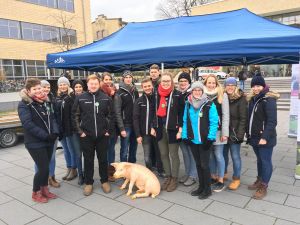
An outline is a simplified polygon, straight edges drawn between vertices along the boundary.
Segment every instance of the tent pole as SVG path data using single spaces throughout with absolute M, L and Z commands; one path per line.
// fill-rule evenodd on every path
M 164 71 L 164 63 L 161 63 L 161 70 L 163 74 Z

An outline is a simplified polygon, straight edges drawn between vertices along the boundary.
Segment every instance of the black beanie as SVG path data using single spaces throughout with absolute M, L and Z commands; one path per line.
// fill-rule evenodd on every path
M 76 84 L 79 84 L 83 87 L 81 88 L 84 88 L 84 84 L 81 80 L 77 79 L 79 80 L 74 80 L 72 83 L 72 88 L 74 89 Z
M 187 72 L 183 72 L 179 75 L 178 80 L 179 83 L 180 79 L 184 79 L 188 80 L 189 84 L 191 84 L 191 79 L 190 74 L 186 73 Z
M 251 81 L 251 88 L 256 85 L 257 85 L 265 87 L 266 85 L 264 78 L 261 76 L 254 76 Z

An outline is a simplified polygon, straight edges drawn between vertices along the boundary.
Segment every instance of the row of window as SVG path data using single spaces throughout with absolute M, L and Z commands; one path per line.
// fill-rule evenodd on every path
M 285 24 L 285 25 L 300 26 L 300 12 L 292 12 L 294 13 L 289 13 L 267 17 L 268 18 L 277 22 Z
M 65 11 L 74 12 L 74 0 L 22 0 L 25 2 L 36 4 L 52 8 L 60 9 Z
M 36 24 L 24 22 L 10 20 L 4 19 L 0 19 L 0 38 L 8 38 L 28 40 L 41 41 L 56 43 L 70 44 L 75 45 L 77 44 L 76 30 L 64 28 L 55 27 L 51 26 Z

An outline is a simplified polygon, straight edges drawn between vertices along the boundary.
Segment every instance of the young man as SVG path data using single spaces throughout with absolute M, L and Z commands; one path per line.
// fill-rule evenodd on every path
M 152 81 L 155 92 L 156 91 L 160 82 L 160 70 L 158 65 L 157 64 L 153 64 L 150 68 L 149 73 L 150 73 L 150 77 Z
M 107 153 L 108 141 L 111 130 L 112 108 L 112 99 L 99 90 L 100 86 L 100 79 L 95 75 L 90 75 L 87 80 L 88 92 L 81 94 L 76 99 L 73 108 L 73 122 L 76 129 L 80 136 L 80 145 L 83 152 L 85 169 L 84 173 L 85 180 L 84 195 L 88 196 L 92 193 L 93 187 L 94 164 L 95 150 L 97 155 L 99 167 L 99 173 L 101 178 L 102 188 L 105 193 L 109 193 L 111 189 L 108 179 L 107 168 Z
M 135 163 L 136 159 L 137 143 L 135 134 L 133 128 L 133 119 L 132 121 L 133 107 L 134 103 L 139 96 L 136 88 L 133 82 L 133 74 L 129 70 L 123 72 L 123 80 L 124 81 L 120 82 L 119 89 L 116 94 L 114 98 L 114 106 L 115 114 L 117 122 L 117 125 L 120 131 L 121 142 L 120 157 L 120 162 L 128 162 Z
M 151 170 L 152 168 L 151 153 L 151 149 L 153 140 L 153 136 L 150 135 L 151 129 L 151 123 L 153 119 L 154 112 L 153 91 L 153 87 L 151 79 L 147 78 L 140 82 L 143 90 L 143 95 L 139 98 L 137 100 L 134 105 L 133 114 L 133 121 L 134 131 L 136 135 L 138 144 L 142 144 L 144 151 L 144 158 L 146 167 Z

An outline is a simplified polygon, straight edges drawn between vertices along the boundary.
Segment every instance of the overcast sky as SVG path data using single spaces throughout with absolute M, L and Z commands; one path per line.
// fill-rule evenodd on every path
M 156 16 L 156 7 L 161 0 L 91 0 L 91 12 L 92 20 L 93 22 L 98 15 L 103 14 L 110 18 L 121 18 L 127 22 L 134 22 L 149 21 L 157 19 Z

